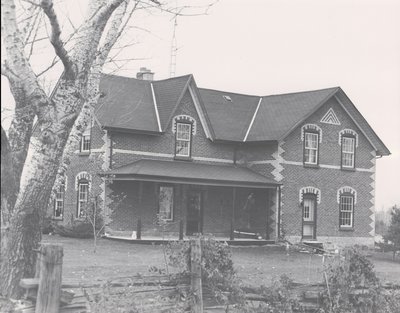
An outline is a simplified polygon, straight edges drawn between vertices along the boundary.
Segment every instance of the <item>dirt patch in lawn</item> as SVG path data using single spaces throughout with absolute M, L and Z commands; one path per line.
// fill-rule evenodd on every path
M 57 236 L 43 236 L 43 242 L 52 243 L 60 243 L 64 246 L 63 280 L 78 280 L 84 282 L 102 281 L 111 278 L 139 274 L 149 274 L 148 270 L 152 266 L 164 268 L 163 251 L 162 246 L 152 245 L 141 245 L 102 239 L 98 241 L 97 253 L 93 254 L 93 241 L 89 239 L 76 239 Z M 233 261 L 240 277 L 245 284 L 257 286 L 270 284 L 272 278 L 285 274 L 297 281 L 303 283 L 316 283 L 322 280 L 322 256 L 297 252 L 293 252 L 287 255 L 285 251 L 278 251 L 265 247 L 232 247 Z M 373 253 L 371 257 L 379 277 L 385 281 L 400 283 L 400 260 L 392 261 L 391 254 Z

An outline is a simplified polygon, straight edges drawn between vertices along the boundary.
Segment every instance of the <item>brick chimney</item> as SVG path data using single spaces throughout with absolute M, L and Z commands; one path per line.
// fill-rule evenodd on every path
M 154 78 L 154 73 L 150 71 L 152 70 L 145 68 L 147 67 L 141 67 L 140 70 L 141 71 L 137 73 L 136 78 L 138 79 L 152 81 Z

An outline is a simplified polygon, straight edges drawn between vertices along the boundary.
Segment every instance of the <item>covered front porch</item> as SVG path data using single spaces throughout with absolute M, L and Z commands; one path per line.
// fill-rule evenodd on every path
M 210 234 L 223 241 L 242 243 L 261 241 L 265 243 L 273 242 L 276 238 L 276 219 L 279 209 L 278 203 L 279 191 L 279 185 L 271 179 L 244 167 L 240 167 L 229 165 L 212 165 L 181 161 L 164 161 L 143 159 L 125 166 L 102 174 L 106 180 L 105 189 L 106 198 L 104 210 L 106 225 L 106 236 L 113 239 L 144 243 L 148 242 L 155 243 L 165 240 L 184 240 L 196 234 Z

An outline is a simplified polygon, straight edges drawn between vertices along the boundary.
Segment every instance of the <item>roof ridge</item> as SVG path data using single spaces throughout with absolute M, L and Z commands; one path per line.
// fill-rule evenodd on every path
M 260 95 L 250 94 L 240 93 L 227 91 L 219 90 L 215 89 L 207 88 L 198 87 L 199 90 L 206 90 L 219 92 L 223 93 L 236 94 L 234 95 L 248 96 L 260 98 L 261 97 Z
M 336 91 L 340 89 L 340 86 L 334 86 L 336 87 L 321 88 L 323 89 L 308 90 L 298 91 L 286 93 L 276 94 L 274 94 L 262 96 L 260 96 L 264 98 L 278 96 L 293 95 L 297 94 L 308 93 L 320 91 L 336 90 Z
M 146 82 L 150 83 L 151 82 L 162 82 L 177 79 L 183 78 L 188 76 L 192 76 L 192 74 L 187 74 L 179 76 L 162 79 L 156 80 L 145 80 L 134 77 L 119 75 L 104 73 L 101 74 L 104 76 L 119 78 L 132 80 Z

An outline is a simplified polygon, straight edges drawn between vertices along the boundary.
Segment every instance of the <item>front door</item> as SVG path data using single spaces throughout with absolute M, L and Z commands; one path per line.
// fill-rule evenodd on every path
M 192 235 L 196 233 L 202 233 L 202 195 L 201 190 L 190 190 L 188 194 L 187 213 L 187 219 L 186 231 L 187 235 Z
M 315 196 L 305 196 L 304 199 L 303 203 L 302 226 L 302 238 L 305 239 L 316 239 L 316 200 Z

